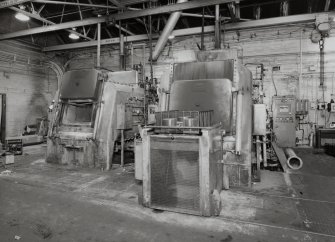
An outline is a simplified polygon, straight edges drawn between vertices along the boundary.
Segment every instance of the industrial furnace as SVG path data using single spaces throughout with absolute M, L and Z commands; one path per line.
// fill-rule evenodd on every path
M 197 59 L 193 62 L 175 64 L 172 82 L 167 103 L 169 108 L 156 113 L 156 124 L 145 127 L 141 133 L 142 141 L 142 155 L 134 162 L 141 162 L 142 168 L 136 170 L 136 177 L 143 181 L 143 199 L 142 204 L 149 207 L 207 216 L 220 214 L 220 192 L 223 187 L 251 186 L 252 120 L 251 83 L 251 73 L 241 64 L 237 52 L 232 50 L 226 51 L 210 51 L 197 53 Z
M 144 93 L 143 89 L 138 87 L 137 72 L 132 71 L 109 72 L 93 69 L 67 71 L 64 75 L 54 108 L 52 112 L 52 118 L 48 134 L 47 147 L 47 161 L 63 164 L 70 164 L 91 167 L 100 167 L 104 169 L 110 169 L 114 150 L 114 144 L 120 133 L 118 129 L 125 130 L 127 136 L 132 136 L 137 130 L 137 125 L 142 123 L 141 119 L 135 117 L 131 114 L 140 112 L 131 108 L 143 106 L 143 101 Z M 118 120 L 123 120 L 126 126 L 120 127 Z

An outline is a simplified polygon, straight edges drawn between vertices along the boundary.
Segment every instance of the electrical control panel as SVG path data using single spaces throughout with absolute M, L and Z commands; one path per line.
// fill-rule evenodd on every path
M 274 96 L 273 99 L 273 128 L 276 139 L 276 143 L 281 147 L 294 147 L 296 142 L 296 98 L 293 96 Z

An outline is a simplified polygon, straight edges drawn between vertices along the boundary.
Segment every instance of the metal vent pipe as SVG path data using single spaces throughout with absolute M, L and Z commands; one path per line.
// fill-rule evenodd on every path
M 171 14 L 162 32 L 157 42 L 154 50 L 152 56 L 152 61 L 156 61 L 164 48 L 168 40 L 168 38 L 175 27 L 181 15 L 181 11 L 178 11 Z M 178 0 L 177 3 L 181 3 L 186 2 L 189 0 Z

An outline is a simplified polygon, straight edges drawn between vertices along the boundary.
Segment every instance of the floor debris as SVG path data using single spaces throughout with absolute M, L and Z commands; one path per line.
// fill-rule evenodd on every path
M 44 224 L 36 224 L 35 229 L 35 233 L 40 236 L 44 239 L 46 239 L 52 237 L 52 233 L 51 229 L 46 225 Z
M 5 170 L 0 173 L 2 175 L 11 175 L 9 174 L 14 173 L 10 170 Z

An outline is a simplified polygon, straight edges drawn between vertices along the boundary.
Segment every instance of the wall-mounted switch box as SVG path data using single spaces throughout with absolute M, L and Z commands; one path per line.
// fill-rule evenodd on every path
M 331 112 L 335 112 L 335 103 L 330 103 L 331 106 L 330 111 Z
M 324 102 L 319 102 L 317 105 L 317 109 L 320 110 L 325 110 L 326 108 L 326 103 Z

